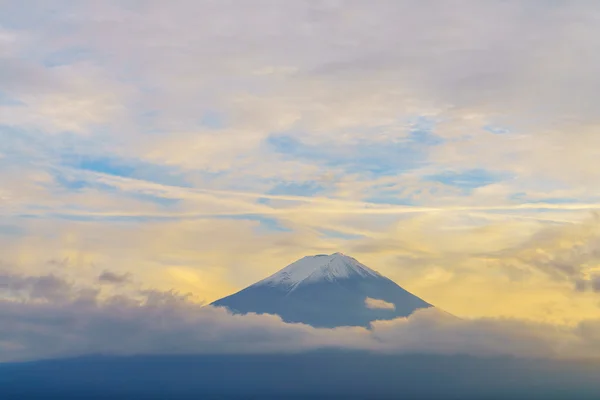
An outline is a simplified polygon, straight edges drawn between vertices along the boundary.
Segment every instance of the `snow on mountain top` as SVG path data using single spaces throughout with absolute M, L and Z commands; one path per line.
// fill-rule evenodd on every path
M 298 285 L 303 282 L 333 281 L 340 279 L 345 279 L 353 276 L 368 277 L 382 277 L 379 273 L 362 264 L 353 258 L 340 253 L 336 253 L 329 255 L 323 255 L 307 256 L 291 264 L 274 274 L 258 282 L 253 286 L 266 285 L 274 286 L 283 285 L 288 287 L 292 290 Z

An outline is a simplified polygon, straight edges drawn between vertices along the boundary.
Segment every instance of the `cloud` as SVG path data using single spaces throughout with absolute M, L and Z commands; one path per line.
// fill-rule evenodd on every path
M 600 292 L 600 275 L 594 275 L 591 280 L 591 282 L 592 290 L 596 292 Z
M 41 2 L 35 7 L 5 2 L 0 5 L 0 182 L 0 226 L 16 226 L 0 233 L 1 262 L 12 275 L 68 276 L 63 285 L 97 282 L 103 271 L 131 271 L 136 281 L 102 285 L 101 297 L 139 284 L 167 291 L 171 288 L 212 300 L 242 288 L 304 255 L 344 250 L 385 273 L 404 287 L 460 316 L 506 316 L 575 322 L 598 314 L 594 265 L 597 261 L 594 221 L 581 222 L 600 205 L 598 112 L 598 3 L 474 1 L 432 5 L 415 2 L 264 2 L 248 5 L 219 2 L 181 1 L 176 7 L 158 2 Z M 64 290 L 48 276 L 45 283 L 20 283 L 15 298 L 36 291 L 39 300 L 61 297 Z M 69 269 L 46 263 L 69 258 Z
M 27 277 L 5 273 L 0 275 L 0 293 L 4 293 L 12 297 L 14 296 L 34 300 L 42 300 L 55 302 L 60 301 L 67 300 L 72 287 L 68 282 L 52 274 L 43 276 L 31 276 Z
M 592 274 L 589 279 L 585 279 L 581 278 L 575 280 L 575 289 L 579 292 L 591 291 L 595 292 L 600 293 L 600 274 Z
M 572 224 L 565 226 L 548 226 L 534 234 L 531 238 L 518 246 L 506 249 L 495 255 L 503 262 L 525 265 L 536 268 L 557 279 L 565 279 L 571 281 L 579 281 L 594 270 L 592 270 L 600 260 L 600 214 L 594 212 L 588 219 L 578 224 Z
M 393 303 L 389 303 L 385 301 L 384 300 L 367 297 L 365 300 L 365 305 L 367 308 L 374 309 L 384 309 L 393 310 L 395 309 L 395 305 Z
M 98 281 L 102 283 L 121 284 L 129 282 L 132 276 L 128 273 L 123 274 L 119 274 L 109 271 L 103 271 L 98 277 Z
M 87 354 L 104 354 L 127 355 L 132 354 L 273 353 L 292 353 L 325 348 L 359 349 L 390 354 L 408 353 L 467 354 L 479 356 L 506 355 L 521 357 L 565 358 L 600 358 L 600 320 L 588 320 L 572 326 L 546 324 L 510 319 L 459 319 L 436 309 L 421 310 L 409 317 L 388 321 L 374 321 L 370 329 L 355 327 L 320 329 L 301 324 L 285 324 L 279 317 L 270 315 L 231 315 L 226 309 L 200 305 L 190 301 L 188 296 L 171 291 L 144 290 L 128 295 L 114 295 L 103 298 L 91 296 L 88 301 L 81 301 L 80 292 L 96 293 L 93 288 L 73 287 L 64 294 L 69 300 L 46 295 L 40 303 L 38 294 L 30 291 L 28 300 L 3 297 L 0 301 L 0 362 L 72 356 Z M 28 282 L 44 282 L 44 277 L 28 277 Z
M 82 304 L 73 303 L 69 306 L 44 303 L 20 303 L 2 300 L 0 307 L 2 357 L 2 361 L 68 356 L 83 354 L 135 354 L 230 353 L 294 352 L 315 348 L 346 345 L 352 348 L 357 343 L 365 342 L 364 332 L 356 328 L 342 328 L 336 331 L 319 331 L 304 325 L 285 325 L 279 317 L 254 315 L 239 317 L 228 314 L 226 310 L 200 306 L 175 293 L 151 291 L 140 294 L 138 298 L 116 296 L 108 299 L 102 305 Z

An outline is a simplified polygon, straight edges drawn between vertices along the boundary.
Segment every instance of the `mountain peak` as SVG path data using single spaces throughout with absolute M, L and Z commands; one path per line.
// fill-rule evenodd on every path
M 272 275 L 258 282 L 254 286 L 260 286 L 264 285 L 275 286 L 284 286 L 292 291 L 299 285 L 303 283 L 314 283 L 324 281 L 331 282 L 342 279 L 347 279 L 353 277 L 382 277 L 379 273 L 362 264 L 355 259 L 340 252 L 337 252 L 330 255 L 323 254 L 311 256 L 307 256 L 289 265 Z
M 214 306 L 227 307 L 231 312 L 240 314 L 251 313 L 262 313 L 279 315 L 285 322 L 303 323 L 318 327 L 357 326 L 369 327 L 371 321 L 406 317 L 418 309 L 432 307 L 428 303 L 400 287 L 396 283 L 347 255 L 339 253 L 305 256 L 272 275 L 236 293 L 211 303 Z

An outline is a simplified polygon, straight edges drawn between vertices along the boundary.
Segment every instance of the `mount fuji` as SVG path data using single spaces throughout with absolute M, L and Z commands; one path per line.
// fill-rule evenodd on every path
M 291 264 L 274 274 L 236 293 L 216 301 L 210 305 L 225 307 L 234 313 L 240 314 L 253 313 L 278 315 L 287 323 L 303 323 L 317 327 L 360 326 L 368 327 L 371 321 L 384 320 L 408 316 L 418 309 L 432 307 L 432 305 L 405 290 L 386 277 L 362 264 L 352 257 L 339 253 L 328 255 L 307 256 Z

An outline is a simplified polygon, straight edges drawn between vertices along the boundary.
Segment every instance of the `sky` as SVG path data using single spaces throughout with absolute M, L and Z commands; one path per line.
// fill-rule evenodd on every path
M 592 1 L 289 1 L 0 1 L 0 315 L 23 329 L 1 331 L 0 346 L 19 353 L 12 358 L 35 357 L 37 350 L 15 338 L 28 326 L 19 316 L 32 312 L 28 323 L 41 323 L 48 307 L 65 318 L 74 318 L 90 306 L 101 321 L 136 314 L 145 325 L 154 300 L 164 307 L 195 308 L 241 289 L 306 255 L 340 252 L 351 255 L 437 307 L 473 323 L 510 321 L 521 326 L 550 326 L 584 341 L 600 339 L 600 330 L 587 329 L 600 314 L 600 118 L 597 105 L 600 101 L 600 4 Z

